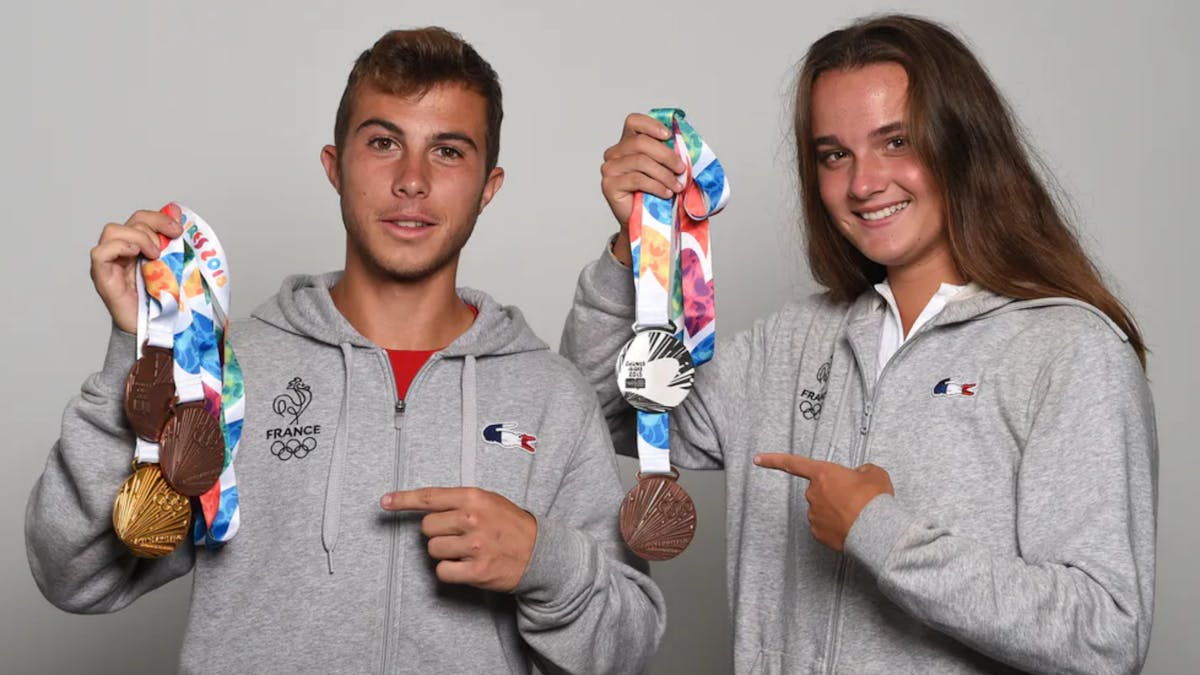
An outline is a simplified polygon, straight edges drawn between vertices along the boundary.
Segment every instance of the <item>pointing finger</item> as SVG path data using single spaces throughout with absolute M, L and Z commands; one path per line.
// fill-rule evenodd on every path
M 830 463 L 802 456 L 783 453 L 764 453 L 755 456 L 754 463 L 764 468 L 781 470 L 793 475 L 811 480 L 824 472 Z

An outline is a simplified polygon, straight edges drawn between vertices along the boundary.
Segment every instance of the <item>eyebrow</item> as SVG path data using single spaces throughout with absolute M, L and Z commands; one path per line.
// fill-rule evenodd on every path
M 469 146 L 473 151 L 478 151 L 477 143 L 468 135 L 462 132 L 450 131 L 446 131 L 435 134 L 433 140 L 437 142 L 457 141 Z M 401 138 L 405 137 L 403 130 L 393 123 L 381 118 L 371 118 L 364 121 L 357 127 L 356 132 L 371 126 L 378 126 Z
M 880 127 L 870 132 L 868 137 L 876 138 L 890 135 L 904 130 L 905 126 L 904 122 L 893 122 Z M 842 144 L 839 140 L 836 135 L 827 135 L 814 138 L 814 145 L 819 146 L 826 145 L 841 146 Z

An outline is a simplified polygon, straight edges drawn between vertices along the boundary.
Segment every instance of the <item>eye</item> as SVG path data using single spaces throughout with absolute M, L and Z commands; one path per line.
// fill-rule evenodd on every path
M 901 136 L 897 136 L 888 139 L 886 146 L 889 150 L 902 150 L 907 148 L 909 144 L 906 138 Z
M 368 142 L 368 146 L 374 149 L 382 151 L 387 151 L 395 149 L 398 147 L 398 143 L 393 139 L 389 137 L 373 137 Z
M 818 161 L 825 166 L 832 166 L 836 164 L 847 156 L 846 152 L 842 150 L 831 150 L 827 151 L 821 152 L 818 155 Z
M 464 156 L 462 152 L 451 146 L 440 146 L 435 149 L 436 154 L 439 158 L 446 159 L 459 159 Z

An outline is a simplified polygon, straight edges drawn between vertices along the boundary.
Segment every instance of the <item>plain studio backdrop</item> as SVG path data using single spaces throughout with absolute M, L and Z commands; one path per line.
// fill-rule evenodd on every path
M 1200 599 L 1196 573 L 1200 459 L 1188 431 L 1197 387 L 1197 304 L 1186 275 L 1196 253 L 1197 49 L 1193 33 L 1200 14 L 1191 2 L 828 2 L 547 2 L 544 6 L 497 2 L 153 2 L 22 3 L 7 7 L 0 31 L 5 233 L 2 297 L 7 382 L 3 403 L 4 470 L 0 477 L 0 670 L 7 672 L 166 672 L 175 668 L 191 586 L 190 576 L 176 581 L 114 615 L 80 617 L 60 612 L 41 598 L 27 569 L 22 524 L 27 496 L 57 435 L 62 408 L 102 359 L 110 322 L 88 278 L 89 253 L 104 223 L 177 199 L 212 223 L 227 250 L 234 280 L 234 316 L 242 316 L 274 293 L 285 274 L 340 268 L 344 241 L 337 200 L 317 161 L 320 147 L 331 140 L 335 108 L 353 59 L 387 29 L 439 24 L 459 32 L 495 66 L 503 81 L 506 113 L 500 161 L 508 177 L 465 250 L 460 281 L 523 308 L 535 331 L 555 346 L 580 268 L 598 254 L 615 225 L 599 191 L 600 154 L 617 139 L 625 113 L 666 105 L 682 107 L 725 165 L 734 191 L 731 204 L 713 223 L 720 333 L 729 336 L 795 294 L 814 290 L 800 248 L 788 100 L 795 65 L 812 40 L 862 14 L 900 9 L 944 21 L 964 35 L 1012 104 L 1037 151 L 1069 197 L 1083 241 L 1141 324 L 1147 339 L 1160 442 L 1157 609 L 1147 673 L 1194 672 L 1200 656 L 1193 623 Z M 723 672 L 730 667 L 730 624 L 725 596 L 722 475 L 691 472 L 682 479 L 700 506 L 698 538 L 680 558 L 653 568 L 670 606 L 668 631 L 653 667 L 655 673 Z M 624 481 L 630 484 L 635 462 L 623 460 Z M 286 566 L 262 574 L 288 575 Z

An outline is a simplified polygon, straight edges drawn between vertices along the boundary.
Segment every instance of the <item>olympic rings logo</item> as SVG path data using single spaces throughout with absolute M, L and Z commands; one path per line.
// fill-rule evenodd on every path
M 303 459 L 312 451 L 317 447 L 316 439 L 312 437 L 306 437 L 302 439 L 291 438 L 284 440 L 275 440 L 272 444 L 270 448 L 271 453 L 281 460 L 286 461 L 294 457 L 298 459 Z

